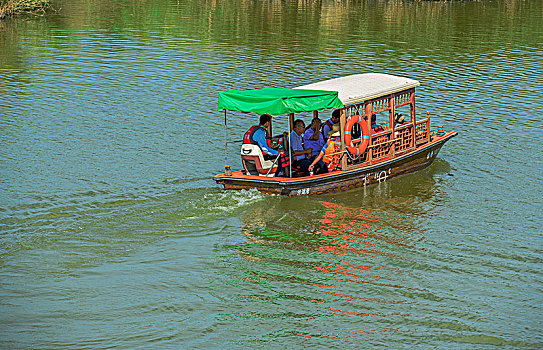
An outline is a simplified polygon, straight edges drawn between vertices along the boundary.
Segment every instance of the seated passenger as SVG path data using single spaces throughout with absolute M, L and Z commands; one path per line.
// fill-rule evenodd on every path
M 312 148 L 304 148 L 303 136 L 305 129 L 305 124 L 301 119 L 297 119 L 294 123 L 293 129 L 290 135 L 290 142 L 294 156 L 293 163 L 293 167 L 299 168 L 299 171 L 303 172 L 304 176 L 308 176 L 309 174 L 308 168 L 311 163 L 310 159 L 312 152 Z
M 312 120 L 310 127 L 305 130 L 303 137 L 303 141 L 306 148 L 312 148 L 312 152 L 311 156 L 316 157 L 321 149 L 325 143 L 325 139 L 320 131 L 319 131 L 321 127 L 322 123 L 320 119 L 317 117 Z
M 339 165 L 341 157 L 339 153 L 341 149 L 341 143 L 340 138 L 339 125 L 334 125 L 332 129 L 328 134 L 328 139 L 324 147 L 320 150 L 319 155 L 315 158 L 307 170 L 312 171 L 315 169 L 315 165 L 322 159 L 327 165 L 329 170 L 335 170 Z
M 376 116 L 374 113 L 371 118 L 371 121 L 372 133 L 377 133 L 385 130 L 383 128 L 381 125 L 377 124 L 376 120 Z
M 395 113 L 395 118 L 394 116 L 395 123 L 395 127 L 397 127 L 405 124 L 405 120 L 403 115 L 399 113 Z
M 252 126 L 245 134 L 243 139 L 243 143 L 248 144 L 258 145 L 262 151 L 263 156 L 265 160 L 277 160 L 277 165 L 276 176 L 282 176 L 285 174 L 284 169 L 290 165 L 290 160 L 283 150 L 276 150 L 272 148 L 267 130 L 271 123 L 272 116 L 268 114 L 264 114 L 260 116 L 260 124 Z
M 325 122 L 322 126 L 322 133 L 323 139 L 326 139 L 329 132 L 332 130 L 333 126 L 339 123 L 341 114 L 341 109 L 337 109 L 332 112 L 332 115 L 330 119 Z
M 318 117 L 314 117 L 309 128 L 307 128 L 303 136 L 304 146 L 307 148 L 312 148 L 312 154 L 309 160 L 312 161 L 317 157 L 320 151 L 325 144 L 325 139 L 320 131 L 322 123 Z M 328 168 L 321 158 L 315 165 L 314 170 L 314 174 L 319 174 L 328 172 Z

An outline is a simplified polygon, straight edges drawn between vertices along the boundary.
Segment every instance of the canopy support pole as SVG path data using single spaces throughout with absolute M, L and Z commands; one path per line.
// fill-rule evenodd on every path
M 289 126 L 291 130 L 294 128 L 294 113 L 290 113 L 289 116 Z
M 292 128 L 291 125 L 293 125 L 289 123 L 290 125 L 289 124 L 288 143 L 289 161 L 289 177 L 292 178 L 292 169 L 293 163 L 292 154 L 291 149 L 292 151 L 291 142 L 291 136 L 290 138 Z M 294 116 L 294 115 L 292 112 L 291 117 L 292 120 Z
M 225 134 L 225 174 L 229 176 L 231 176 L 232 175 L 231 168 L 228 164 L 227 166 L 227 111 L 228 110 L 224 109 L 224 116 Z
M 291 148 L 292 150 L 291 144 L 291 140 L 290 136 L 292 131 L 294 127 L 294 113 L 290 113 L 289 116 L 289 130 L 288 139 L 289 153 L 290 167 L 289 165 L 290 173 L 290 178 L 292 178 L 292 168 L 293 162 Z

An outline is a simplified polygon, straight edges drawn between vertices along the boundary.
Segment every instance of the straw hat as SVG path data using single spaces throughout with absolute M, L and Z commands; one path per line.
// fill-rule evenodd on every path
M 338 124 L 334 124 L 331 130 L 328 132 L 327 137 L 333 137 L 340 136 L 340 126 Z

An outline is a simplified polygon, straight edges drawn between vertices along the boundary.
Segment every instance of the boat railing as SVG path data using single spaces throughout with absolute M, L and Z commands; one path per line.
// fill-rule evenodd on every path
M 371 142 L 365 151 L 359 156 L 355 157 L 351 157 L 350 164 L 353 165 L 357 165 L 366 163 L 371 164 L 374 162 L 393 157 L 394 153 L 394 149 L 393 145 L 397 141 L 392 138 L 392 129 L 385 129 L 384 131 L 372 134 L 371 138 Z M 356 139 L 352 141 L 355 148 L 358 146 L 362 139 Z
M 372 141 L 369 147 L 370 151 L 369 153 L 370 161 L 378 161 L 385 158 L 389 158 L 393 156 L 393 145 L 394 141 L 392 138 L 392 129 L 387 129 L 383 131 L 373 134 L 371 138 Z
M 371 135 L 371 142 L 366 151 L 358 157 L 351 157 L 350 164 L 354 165 L 363 163 L 372 164 L 383 160 L 392 158 L 400 154 L 414 150 L 418 146 L 430 141 L 429 125 L 430 119 L 428 116 L 427 118 L 416 122 L 414 129 L 412 123 L 407 123 L 403 125 L 396 126 L 394 130 L 385 127 L 385 130 Z M 357 148 L 362 139 L 355 139 L 352 144 Z
M 418 145 L 426 143 L 430 141 L 430 126 L 429 128 L 430 119 L 428 116 L 426 119 L 419 121 L 416 122 L 416 143 L 417 147 Z
M 400 154 L 407 151 L 414 149 L 413 142 L 413 129 L 412 124 L 408 124 L 397 127 L 395 130 L 394 137 L 394 154 Z

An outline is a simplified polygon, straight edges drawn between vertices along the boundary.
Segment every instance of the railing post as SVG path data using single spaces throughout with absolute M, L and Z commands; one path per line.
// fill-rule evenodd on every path
M 390 140 L 392 140 L 391 151 L 393 159 L 395 156 L 395 137 L 394 133 L 395 123 L 394 117 L 395 111 L 395 97 L 393 94 L 390 100 L 390 128 L 392 132 L 391 133 Z
M 411 92 L 410 105 L 411 103 L 411 111 L 412 131 L 412 147 L 416 149 L 416 128 L 415 99 L 415 93 L 414 88 Z
M 372 106 L 372 102 L 368 101 L 365 106 L 366 122 L 368 126 L 369 134 L 369 141 L 367 149 L 367 155 L 370 166 L 372 162 L 372 148 L 370 147 L 372 144 L 372 132 L 371 124 Z
M 429 143 L 430 140 L 430 113 L 431 112 L 427 111 L 427 115 L 426 132 L 426 138 Z

